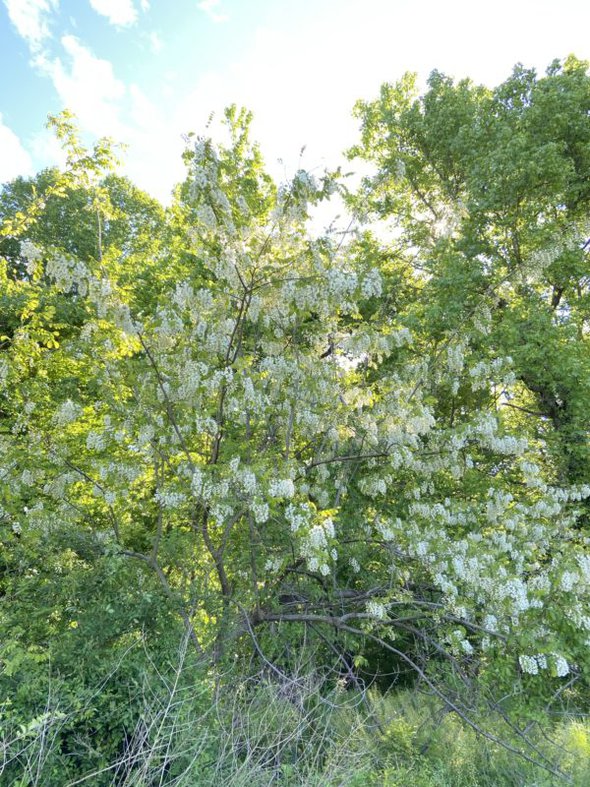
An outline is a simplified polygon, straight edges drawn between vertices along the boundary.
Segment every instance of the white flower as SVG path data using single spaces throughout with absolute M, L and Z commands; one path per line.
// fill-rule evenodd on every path
M 21 475 L 21 483 L 25 485 L 30 487 L 34 485 L 35 479 L 33 473 L 28 469 L 24 469 Z
M 555 659 L 555 668 L 557 677 L 563 677 L 569 674 L 569 665 L 566 659 L 559 655 L 553 654 Z
M 539 666 L 537 660 L 534 656 L 526 655 L 519 655 L 519 662 L 521 669 L 524 673 L 534 675 L 538 674 Z
M 466 639 L 463 639 L 460 644 L 461 648 L 462 649 L 464 653 L 469 654 L 473 653 L 473 647 L 470 642 Z
M 327 537 L 333 539 L 335 536 L 335 530 L 333 520 L 329 517 L 323 520 L 322 525 Z
M 87 448 L 90 450 L 102 451 L 105 447 L 105 438 L 104 434 L 94 431 L 90 431 L 87 436 L 86 443 Z
M 390 526 L 379 520 L 375 524 L 376 528 L 385 541 L 392 541 L 394 538 L 394 532 Z M 400 521 L 397 519 L 396 524 Z
M 349 564 L 354 572 L 355 573 L 359 573 L 360 571 L 360 565 L 358 561 L 355 557 L 351 557 L 349 560 Z
M 378 602 L 374 600 L 369 600 L 366 605 L 366 610 L 370 615 L 379 619 L 383 620 L 387 618 L 387 607 L 382 603 Z
M 9 370 L 9 366 L 6 359 L 0 359 L 0 388 L 5 387 L 7 379 Z
M 295 489 L 293 481 L 287 478 L 288 479 L 272 480 L 269 486 L 269 495 L 274 498 L 289 498 L 293 497 L 295 493 Z
M 590 555 L 577 555 L 577 561 L 584 578 L 585 582 L 590 582 Z
M 254 494 L 257 488 L 257 480 L 255 474 L 249 470 L 245 470 L 242 472 L 242 476 L 241 480 L 243 489 L 246 494 L 250 495 Z
M 203 490 L 204 486 L 204 480 L 202 472 L 199 468 L 195 468 L 192 477 L 191 483 L 191 487 L 193 494 L 198 497 L 202 495 Z
M 257 524 L 262 524 L 268 521 L 270 513 L 268 504 L 264 503 L 256 502 L 251 503 L 251 508 L 254 519 Z
M 393 344 L 397 347 L 401 347 L 404 345 L 411 345 L 413 341 L 412 335 L 410 331 L 407 327 L 403 327 L 395 332 L 390 337 Z
M 211 206 L 207 204 L 203 204 L 198 208 L 197 212 L 197 216 L 200 221 L 206 228 L 211 230 L 215 230 L 217 226 L 217 221 L 214 210 Z
M 266 560 L 264 567 L 264 570 L 271 573 L 277 573 L 280 569 L 282 564 L 280 558 L 271 558 Z
M 27 273 L 32 276 L 35 272 L 38 266 L 38 263 L 42 255 L 42 251 L 33 243 L 29 240 L 23 240 L 20 245 L 20 250 L 21 254 L 26 261 L 26 265 Z
M 136 443 L 139 447 L 143 447 L 150 443 L 154 437 L 155 433 L 154 427 L 150 424 L 142 426 L 139 432 Z
M 543 654 L 537 654 L 535 658 L 536 658 L 538 665 L 540 669 L 546 669 L 547 667 L 547 659 L 545 655 Z
M 327 543 L 326 534 L 324 528 L 319 524 L 315 524 L 312 528 L 309 533 L 308 539 L 311 546 L 315 549 L 320 550 L 326 547 Z
M 60 407 L 52 419 L 57 426 L 63 426 L 75 420 L 79 416 L 81 409 L 79 405 L 77 405 L 68 398 Z
M 172 298 L 172 302 L 176 304 L 180 308 L 186 308 L 191 302 L 194 296 L 193 290 L 189 283 L 185 281 L 177 284 L 175 292 Z
M 498 632 L 498 623 L 497 618 L 493 615 L 489 614 L 484 617 L 483 622 L 483 627 L 488 630 L 492 632 Z
M 297 507 L 291 504 L 290 503 L 285 512 L 285 517 L 291 526 L 291 530 L 294 534 L 297 532 L 308 523 L 308 518 L 307 520 L 308 512 L 302 507 Z
M 415 548 L 415 552 L 417 556 L 421 556 L 421 557 L 426 555 L 428 550 L 428 543 L 425 541 L 419 541 Z
M 579 578 L 578 573 L 574 572 L 565 571 L 562 576 L 560 581 L 560 585 L 563 591 L 567 592 L 571 591 L 574 586 Z
M 382 291 L 382 286 L 381 277 L 377 269 L 373 268 L 364 278 L 362 281 L 361 286 L 362 293 L 365 298 L 376 297 L 380 296 Z
M 174 509 L 181 505 L 186 499 L 185 493 L 162 490 L 158 490 L 154 496 L 164 509 Z

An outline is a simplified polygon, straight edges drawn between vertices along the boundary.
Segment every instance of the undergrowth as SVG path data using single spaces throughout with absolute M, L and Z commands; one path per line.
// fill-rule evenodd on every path
M 569 783 L 579 787 L 590 785 L 590 720 L 565 709 L 518 712 L 518 698 L 512 698 L 511 717 L 524 720 L 509 730 L 500 715 L 480 717 L 482 728 L 497 735 L 501 741 L 531 757 L 535 764 L 481 735 L 418 684 L 411 688 L 392 687 L 387 693 L 375 687 L 350 686 L 318 670 L 296 673 L 252 669 L 247 677 L 234 668 L 216 676 L 194 663 L 184 644 L 173 667 L 150 662 L 134 696 L 129 695 L 128 724 L 117 740 L 109 739 L 92 710 L 117 676 L 115 671 L 81 701 L 67 703 L 56 677 L 42 709 L 19 721 L 9 702 L 5 704 L 1 743 L 0 784 L 15 787 L 73 787 L 77 785 L 131 787 L 261 787 L 268 785 L 323 787 L 544 787 Z

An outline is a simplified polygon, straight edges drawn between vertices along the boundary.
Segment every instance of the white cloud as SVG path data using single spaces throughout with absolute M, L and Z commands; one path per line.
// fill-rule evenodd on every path
M 288 32 L 259 28 L 245 56 L 220 70 L 203 75 L 179 108 L 177 122 L 183 130 L 202 131 L 208 114 L 232 103 L 245 106 L 254 112 L 253 136 L 260 141 L 264 156 L 276 177 L 292 176 L 298 167 L 332 167 L 341 162 L 341 151 L 355 140 L 356 123 L 351 117 L 351 109 L 355 99 L 364 92 L 365 83 L 359 71 L 377 72 L 386 55 L 377 53 L 372 58 L 362 57 L 363 67 L 349 53 L 354 50 L 353 41 L 343 41 L 343 55 L 326 56 L 319 69 L 317 55 L 325 45 L 324 31 L 309 32 L 306 44 L 307 57 L 302 57 L 300 46 Z M 368 81 L 378 90 L 379 77 Z M 299 156 L 303 146 L 307 149 L 301 162 Z M 285 165 L 276 165 L 279 157 L 283 159 Z
M 98 57 L 75 36 L 67 35 L 60 40 L 66 56 L 53 58 L 39 57 L 39 67 L 52 81 L 61 105 L 66 107 L 74 113 L 82 131 L 94 137 L 109 136 L 128 147 L 123 157 L 125 170 L 136 184 L 164 201 L 168 200 L 172 185 L 182 176 L 183 166 L 181 161 L 182 141 L 176 125 L 134 84 L 126 84 L 116 76 L 113 65 L 109 60 Z M 56 159 L 56 150 L 44 136 L 36 140 L 40 159 Z
M 265 26 L 249 26 L 239 55 L 228 54 L 222 67 L 206 73 L 191 64 L 192 52 L 176 53 L 166 40 L 160 84 L 144 89 L 121 82 L 109 60 L 98 58 L 88 47 L 72 36 L 63 37 L 60 57 L 39 56 L 42 70 L 51 77 L 61 103 L 76 113 L 83 130 L 95 135 L 107 134 L 129 145 L 125 169 L 139 186 L 166 201 L 173 183 L 183 177 L 181 134 L 192 130 L 203 134 L 209 113 L 234 102 L 254 110 L 253 137 L 259 140 L 270 169 L 277 178 L 293 175 L 299 165 L 317 170 L 342 163 L 341 151 L 358 139 L 358 123 L 350 115 L 355 99 L 376 97 L 381 81 L 395 81 L 407 70 L 418 70 L 422 79 L 435 67 L 457 76 L 471 75 L 475 80 L 492 84 L 506 77 L 515 61 L 542 66 L 572 50 L 585 58 L 590 54 L 584 26 L 571 27 L 566 13 L 547 0 L 502 0 L 476 13 L 471 0 L 454 0 L 448 5 L 436 0 L 423 0 L 423 5 L 375 0 L 338 0 L 338 14 L 334 13 L 336 0 L 318 0 L 317 5 L 302 3 L 268 18 Z M 193 4 L 217 22 L 224 18 L 222 0 L 198 0 Z M 7 6 L 29 4 L 42 9 L 41 24 L 58 0 L 4 0 Z M 138 33 L 156 52 L 161 44 L 159 35 L 145 31 Z M 118 8 L 133 3 L 138 12 L 149 7 L 147 0 L 120 0 Z M 182 91 L 182 68 L 199 76 Z M 571 10 L 579 0 L 561 0 Z M 301 163 L 298 154 L 303 145 L 307 147 Z M 505 27 L 509 15 L 515 25 Z M 483 40 L 480 34 L 482 28 L 488 32 Z M 539 5 L 544 13 L 533 13 Z M 276 164 L 279 155 L 286 163 Z
M 122 27 L 132 25 L 137 21 L 138 15 L 132 0 L 89 0 L 91 7 L 99 14 L 106 17 L 110 24 Z
M 151 49 L 154 54 L 158 54 L 162 49 L 164 45 L 160 37 L 157 32 L 153 31 L 148 34 L 148 39 Z
M 417 71 L 422 81 L 434 67 L 461 78 L 467 75 L 491 85 L 506 78 L 517 60 L 543 68 L 552 58 L 573 51 L 586 58 L 590 52 L 586 28 L 573 29 L 567 13 L 545 0 L 536 0 L 544 12 L 533 13 L 535 3 L 501 0 L 476 10 L 472 0 L 455 0 L 447 4 L 434 0 L 424 0 L 423 4 L 394 2 L 387 0 L 338 0 L 338 13 L 334 13 L 335 2 L 317 2 L 317 11 L 303 2 L 275 16 L 271 24 L 248 33 L 248 44 L 243 53 L 214 72 L 202 74 L 179 108 L 179 127 L 184 130 L 203 130 L 203 117 L 233 101 L 254 111 L 253 135 L 259 140 L 268 163 L 279 176 L 295 172 L 301 147 L 307 145 L 302 164 L 311 168 L 342 163 L 341 152 L 358 140 L 358 121 L 351 117 L 352 106 L 358 98 L 377 98 L 381 82 L 398 80 L 406 70 Z M 274 165 L 279 155 L 286 161 L 284 169 Z M 576 0 L 562 0 L 572 10 Z M 506 26 L 506 19 L 517 20 L 517 24 Z
M 19 34 L 27 43 L 33 53 L 39 52 L 45 39 L 51 37 L 47 18 L 57 9 L 59 0 L 4 0 L 10 20 Z
M 223 13 L 218 13 L 216 10 L 220 3 L 220 0 L 201 0 L 197 7 L 208 15 L 213 22 L 220 23 L 228 20 L 228 15 Z
M 145 132 L 149 132 L 150 129 L 160 125 L 163 119 L 161 114 L 157 108 L 136 84 L 131 84 L 128 89 L 128 93 L 130 100 L 130 118 L 134 125 Z
M 110 135 L 118 139 L 123 139 L 125 129 L 120 120 L 120 107 L 118 103 L 125 97 L 126 88 L 123 82 L 115 77 L 112 62 L 97 57 L 74 36 L 66 35 L 60 40 L 69 60 L 65 65 L 60 57 L 50 60 L 43 58 L 39 63 L 40 68 L 51 78 L 62 105 L 74 112 L 83 128 L 97 135 Z
M 149 0 L 140 0 L 140 6 L 142 11 L 145 12 L 149 11 L 150 7 L 150 3 Z
M 46 128 L 42 130 L 34 133 L 29 140 L 29 147 L 33 158 L 35 171 L 49 167 L 56 166 L 62 169 L 66 166 L 66 162 L 67 156 L 55 134 Z
M 11 180 L 20 175 L 24 176 L 31 174 L 33 170 L 31 158 L 27 151 L 24 148 L 18 136 L 7 126 L 3 123 L 1 113 L 0 116 L 0 184 L 4 183 Z

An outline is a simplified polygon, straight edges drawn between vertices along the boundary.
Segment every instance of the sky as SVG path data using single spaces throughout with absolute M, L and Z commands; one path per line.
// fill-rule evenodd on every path
M 67 108 L 74 112 L 87 143 L 104 134 L 126 144 L 124 170 L 136 184 L 166 203 L 174 184 L 183 178 L 182 152 L 187 132 L 204 133 L 211 113 L 218 115 L 233 102 L 254 112 L 253 131 L 272 173 L 279 179 L 292 176 L 300 165 L 315 172 L 342 163 L 342 152 L 358 138 L 358 123 L 350 114 L 356 99 L 376 97 L 382 82 L 396 82 L 406 71 L 417 71 L 422 83 L 433 69 L 492 86 L 506 79 L 517 61 L 542 73 L 552 60 L 572 54 L 590 60 L 590 4 L 585 0 L 444 0 L 131 0 L 0 0 L 0 183 L 60 162 L 60 148 L 45 126 L 47 115 Z

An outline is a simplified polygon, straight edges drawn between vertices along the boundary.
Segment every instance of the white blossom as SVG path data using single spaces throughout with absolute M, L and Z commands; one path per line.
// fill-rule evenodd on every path
M 380 620 L 384 620 L 387 619 L 387 609 L 386 605 L 375 600 L 371 598 L 366 604 L 366 609 L 367 613 L 376 618 Z
M 519 663 L 522 671 L 527 674 L 533 675 L 537 675 L 539 670 L 538 662 L 535 656 L 525 655 L 519 655 Z
M 293 481 L 289 478 L 277 480 L 277 479 L 272 480 L 269 485 L 269 495 L 274 498 L 290 498 L 294 496 L 295 492 L 295 487 Z
M 268 521 L 270 514 L 270 512 L 268 504 L 255 501 L 251 503 L 251 508 L 254 519 L 257 524 L 262 524 Z
M 359 573 L 361 569 L 360 570 L 360 565 L 358 561 L 355 557 L 351 557 L 350 559 L 349 557 L 349 564 L 351 567 L 354 573 Z
M 105 449 L 106 445 L 105 435 L 102 433 L 93 430 L 88 433 L 86 440 L 86 447 L 90 450 L 101 451 Z
M 569 665 L 567 661 L 563 656 L 554 654 L 554 664 L 557 677 L 564 677 L 568 675 L 570 671 Z
M 64 426 L 78 418 L 81 412 L 81 407 L 68 398 L 60 407 L 54 416 L 53 420 L 56 426 Z

